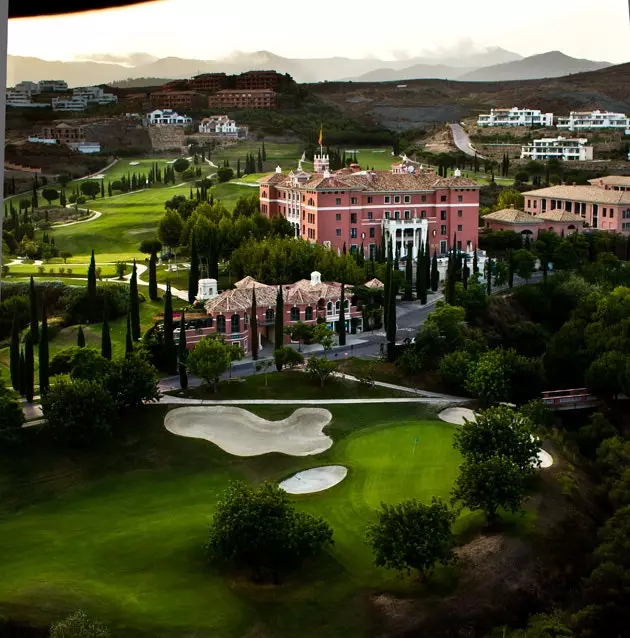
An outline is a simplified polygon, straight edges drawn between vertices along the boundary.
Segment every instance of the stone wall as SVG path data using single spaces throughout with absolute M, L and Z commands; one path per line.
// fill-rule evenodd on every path
M 184 126 L 149 126 L 147 129 L 153 150 L 164 150 L 177 149 L 178 151 L 185 146 Z

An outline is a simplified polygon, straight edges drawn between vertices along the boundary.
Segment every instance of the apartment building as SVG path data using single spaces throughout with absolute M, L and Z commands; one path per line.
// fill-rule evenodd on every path
M 553 113 L 542 113 L 541 110 L 515 107 L 512 108 L 492 109 L 490 113 L 479 115 L 477 125 L 481 127 L 498 127 L 502 126 L 509 127 L 519 126 L 528 127 L 553 127 L 554 117 Z
M 73 98 L 84 98 L 88 104 L 96 104 L 101 105 L 114 103 L 118 103 L 118 97 L 112 93 L 106 93 L 101 87 L 95 86 L 89 86 L 87 87 L 81 87 L 73 89 Z
M 224 89 L 228 82 L 228 76 L 224 73 L 206 73 L 195 76 L 188 82 L 189 88 L 196 91 L 215 92 Z
M 412 254 L 415 259 L 422 242 L 428 243 L 431 252 L 446 254 L 455 240 L 457 248 L 471 252 L 478 239 L 479 186 L 474 180 L 463 178 L 459 172 L 448 178 L 439 177 L 433 170 L 419 170 L 404 164 L 394 165 L 390 171 L 375 171 L 363 170 L 357 165 L 334 172 L 329 172 L 329 158 L 325 155 L 315 157 L 314 172 L 303 171 L 301 166 L 285 175 L 278 166 L 275 174 L 259 180 L 261 213 L 269 217 L 282 214 L 293 226 L 296 237 L 319 243 L 339 252 L 345 247 L 352 252 L 360 251 L 362 244 L 366 259 L 375 254 L 376 246 L 384 240 L 391 253 L 406 256 L 408 244 L 412 243 Z
M 50 104 L 46 103 L 32 102 L 32 95 L 29 91 L 17 90 L 7 90 L 6 95 L 6 104 L 8 107 L 21 108 L 50 108 Z
M 174 126 L 184 126 L 192 123 L 192 118 L 185 115 L 180 115 L 176 112 L 170 109 L 157 109 L 147 114 L 145 119 L 146 125 L 151 126 L 161 125 Z
M 590 186 L 568 185 L 561 185 L 525 192 L 525 211 L 534 215 L 539 216 L 552 211 L 565 211 L 580 216 L 587 226 L 591 228 L 626 234 L 630 234 L 630 177 L 611 176 L 592 180 Z
M 557 128 L 573 131 L 584 130 L 611 129 L 621 129 L 625 131 L 625 134 L 630 135 L 630 118 L 622 113 L 617 113 L 595 110 L 596 111 L 576 112 L 571 112 L 569 116 L 562 116 L 557 118 Z
M 593 147 L 586 145 L 588 140 L 584 138 L 565 138 L 560 136 L 556 138 L 541 138 L 522 146 L 521 155 L 521 159 L 542 160 L 558 159 L 564 161 L 584 161 L 593 159 Z
M 30 95 L 40 93 L 39 84 L 36 82 L 27 81 L 23 81 L 16 84 L 14 88 L 15 91 L 19 91 L 27 93 Z
M 150 97 L 152 106 L 159 109 L 192 108 L 206 104 L 206 97 L 197 91 L 185 90 L 183 91 L 160 91 L 151 93 Z
M 86 110 L 88 103 L 85 97 L 74 96 L 72 97 L 66 97 L 52 98 L 52 107 L 54 111 L 68 111 L 81 112 Z
M 55 92 L 68 92 L 68 87 L 67 82 L 62 80 L 42 80 L 38 82 L 38 93 Z
M 275 108 L 276 104 L 276 95 L 274 91 L 269 89 L 247 90 L 233 90 L 229 89 L 220 91 L 208 98 L 208 107 L 241 108 L 261 109 L 264 108 Z
M 268 70 L 270 71 L 251 71 L 240 74 L 236 78 L 236 88 L 239 89 L 253 90 L 262 89 L 270 89 L 274 90 L 277 88 L 279 80 L 281 76 L 275 71 Z
M 78 143 L 82 143 L 86 142 L 85 128 L 82 126 L 73 126 L 61 121 L 60 123 L 53 126 L 44 127 L 40 136 L 40 138 L 48 140 L 55 140 L 59 143 L 68 145 Z

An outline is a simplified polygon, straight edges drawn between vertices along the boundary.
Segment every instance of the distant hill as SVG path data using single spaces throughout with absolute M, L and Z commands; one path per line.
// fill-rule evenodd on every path
M 442 65 L 436 65 L 418 64 L 398 70 L 388 68 L 376 69 L 353 79 L 359 82 L 376 82 L 403 81 L 413 79 L 431 78 L 448 79 L 456 79 L 471 69 Z
M 462 81 L 473 81 L 488 82 L 522 80 L 559 77 L 582 72 L 593 71 L 612 66 L 609 62 L 595 61 L 573 58 L 558 51 L 554 51 L 546 53 L 527 57 L 520 60 L 489 66 L 471 71 L 458 77 Z

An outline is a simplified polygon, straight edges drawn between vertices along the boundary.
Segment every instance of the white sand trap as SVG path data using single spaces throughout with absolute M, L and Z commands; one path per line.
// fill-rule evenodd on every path
M 196 406 L 178 408 L 169 412 L 165 418 L 164 424 L 167 430 L 181 436 L 206 439 L 231 454 L 244 457 L 255 456 L 273 452 L 278 452 L 293 456 L 304 456 L 317 454 L 331 447 L 332 439 L 323 433 L 323 429 L 332 420 L 332 415 L 328 410 L 320 408 L 299 408 L 288 418 L 277 421 L 269 421 L 241 408 L 222 406 Z
M 471 409 L 459 407 L 451 407 L 453 408 L 448 408 L 439 413 L 439 418 L 446 422 L 457 425 L 464 425 L 464 419 L 471 421 L 475 421 L 475 414 Z
M 348 471 L 346 467 L 342 466 L 322 466 L 302 471 L 280 483 L 279 487 L 290 494 L 303 494 L 319 492 L 326 490 L 341 482 L 346 476 Z
M 439 418 L 446 422 L 457 425 L 464 425 L 464 418 L 470 421 L 474 421 L 475 417 L 475 413 L 471 410 L 467 408 L 448 408 L 439 413 Z M 541 449 L 538 456 L 541 463 L 540 468 L 550 468 L 553 464 L 553 457 L 547 452 Z

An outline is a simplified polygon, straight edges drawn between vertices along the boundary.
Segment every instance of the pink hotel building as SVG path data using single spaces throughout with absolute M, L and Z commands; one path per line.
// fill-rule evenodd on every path
M 310 173 L 301 168 L 284 175 L 278 166 L 276 173 L 259 180 L 261 213 L 269 217 L 282 214 L 293 225 L 297 237 L 313 242 L 318 242 L 340 252 L 344 245 L 351 251 L 357 251 L 363 243 L 366 259 L 371 256 L 384 235 L 389 249 L 404 257 L 409 243 L 413 244 L 412 253 L 415 258 L 422 242 L 428 241 L 431 251 L 444 254 L 450 249 L 455 234 L 458 248 L 471 252 L 476 245 L 478 237 L 479 185 L 473 180 L 462 177 L 457 170 L 454 177 L 441 178 L 432 170 L 417 169 L 403 164 L 395 164 L 390 171 L 375 171 L 363 170 L 355 164 L 335 172 L 330 173 L 328 155 L 315 156 L 314 172 Z

